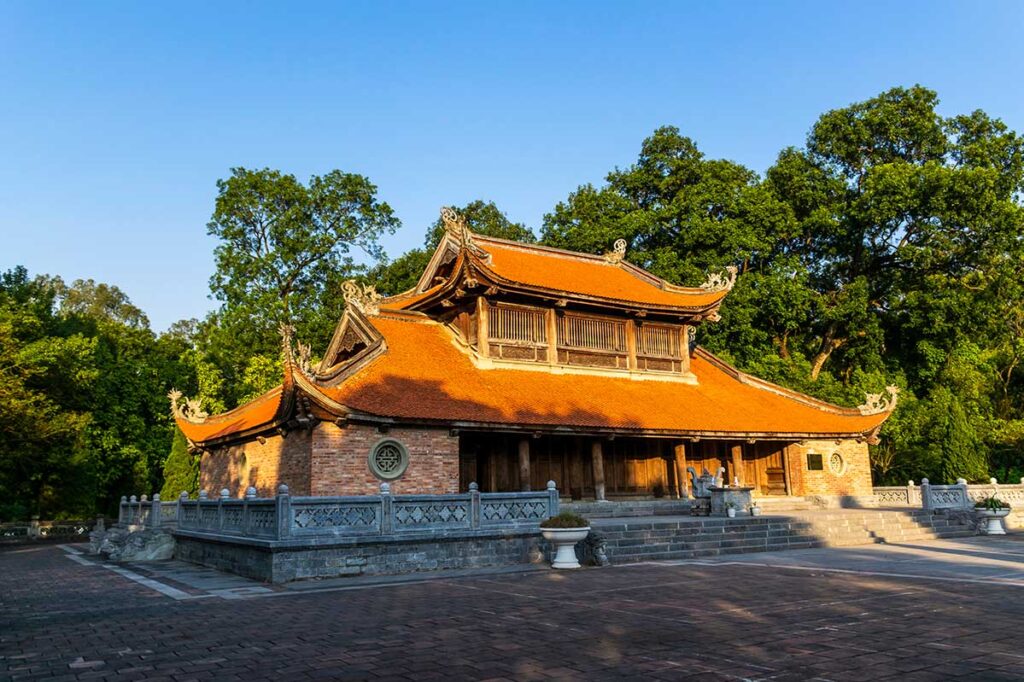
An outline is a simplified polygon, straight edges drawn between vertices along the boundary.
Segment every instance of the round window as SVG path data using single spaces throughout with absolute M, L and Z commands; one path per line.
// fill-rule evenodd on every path
M 393 480 L 402 476 L 408 465 L 408 453 L 406 449 L 399 441 L 391 439 L 384 439 L 375 444 L 370 453 L 368 461 L 370 469 L 375 476 L 383 480 Z
M 838 453 L 833 453 L 829 459 L 829 468 L 832 473 L 838 476 L 844 473 L 846 464 L 842 456 Z

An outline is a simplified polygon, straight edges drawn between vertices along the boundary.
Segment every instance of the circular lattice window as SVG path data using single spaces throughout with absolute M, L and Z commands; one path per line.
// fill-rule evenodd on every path
M 842 475 L 845 472 L 846 464 L 842 456 L 838 453 L 833 453 L 829 459 L 829 468 L 832 473 L 838 476 Z
M 384 480 L 393 480 L 399 478 L 405 471 L 408 465 L 408 452 L 400 442 L 392 439 L 384 439 L 375 444 L 370 453 L 368 461 L 370 469 L 375 476 Z

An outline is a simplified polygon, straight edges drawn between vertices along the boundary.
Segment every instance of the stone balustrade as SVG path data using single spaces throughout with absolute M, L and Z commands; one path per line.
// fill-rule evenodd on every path
M 975 503 L 993 495 L 1015 507 L 1024 506 L 1024 478 L 1017 484 L 1000 484 L 994 477 L 986 484 L 969 484 L 963 479 L 959 479 L 955 484 L 947 485 L 931 484 L 928 479 L 923 479 L 918 487 L 912 480 L 905 486 L 874 487 L 873 492 L 875 505 L 880 507 L 897 506 L 920 507 L 927 510 L 961 510 L 972 509 Z
M 540 521 L 558 513 L 558 492 L 554 482 L 549 481 L 546 491 L 522 492 L 480 493 L 476 483 L 471 484 L 469 492 L 461 494 L 417 495 L 391 495 L 389 484 L 382 482 L 378 496 L 292 497 L 286 485 L 281 485 L 274 498 L 257 498 L 255 489 L 250 488 L 242 499 L 234 498 L 226 488 L 215 500 L 202 491 L 194 501 L 183 494 L 176 504 L 176 526 L 181 530 L 260 539 L 280 540 L 319 537 L 395 536 L 420 531 L 466 531 L 507 528 L 511 529 L 537 527 Z M 128 501 L 129 514 L 145 514 L 147 509 L 142 502 Z
M 117 526 L 123 528 L 134 526 L 139 526 L 147 528 L 173 528 L 177 526 L 178 512 L 178 501 L 169 502 L 161 500 L 159 494 L 154 494 L 151 500 L 147 495 L 126 497 L 122 496 L 119 507 L 119 512 Z

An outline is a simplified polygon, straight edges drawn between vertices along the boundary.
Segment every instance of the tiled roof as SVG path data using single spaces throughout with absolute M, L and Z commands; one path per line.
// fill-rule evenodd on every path
M 515 243 L 476 236 L 473 241 L 492 257 L 485 266 L 504 279 L 534 287 L 643 305 L 696 308 L 709 306 L 723 299 L 727 291 L 708 292 L 698 288 L 675 287 L 631 265 L 622 263 L 613 264 L 601 257 Z
M 384 317 L 371 319 L 386 340 L 388 351 L 338 387 L 320 389 L 331 398 L 353 410 L 398 419 L 432 420 L 610 429 L 775 434 L 862 434 L 876 428 L 888 414 L 862 416 L 855 410 L 844 410 L 765 385 L 740 379 L 738 373 L 711 356 L 698 351 L 690 366 L 700 382 L 696 385 L 673 381 L 636 381 L 628 377 L 507 369 L 478 369 L 445 328 L 436 322 Z
M 176 421 L 179 427 L 189 440 L 199 443 L 260 427 L 273 421 L 278 412 L 282 395 L 282 386 L 277 386 L 254 400 L 228 412 L 210 417 L 201 423 L 197 423 L 178 419 Z

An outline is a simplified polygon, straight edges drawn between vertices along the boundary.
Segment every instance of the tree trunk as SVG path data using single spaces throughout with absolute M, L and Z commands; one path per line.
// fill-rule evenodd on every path
M 812 368 L 810 377 L 812 381 L 816 381 L 825 363 L 829 358 L 833 352 L 845 343 L 845 339 L 836 339 L 834 330 L 830 329 L 822 340 L 821 349 L 814 359 L 812 364 Z

